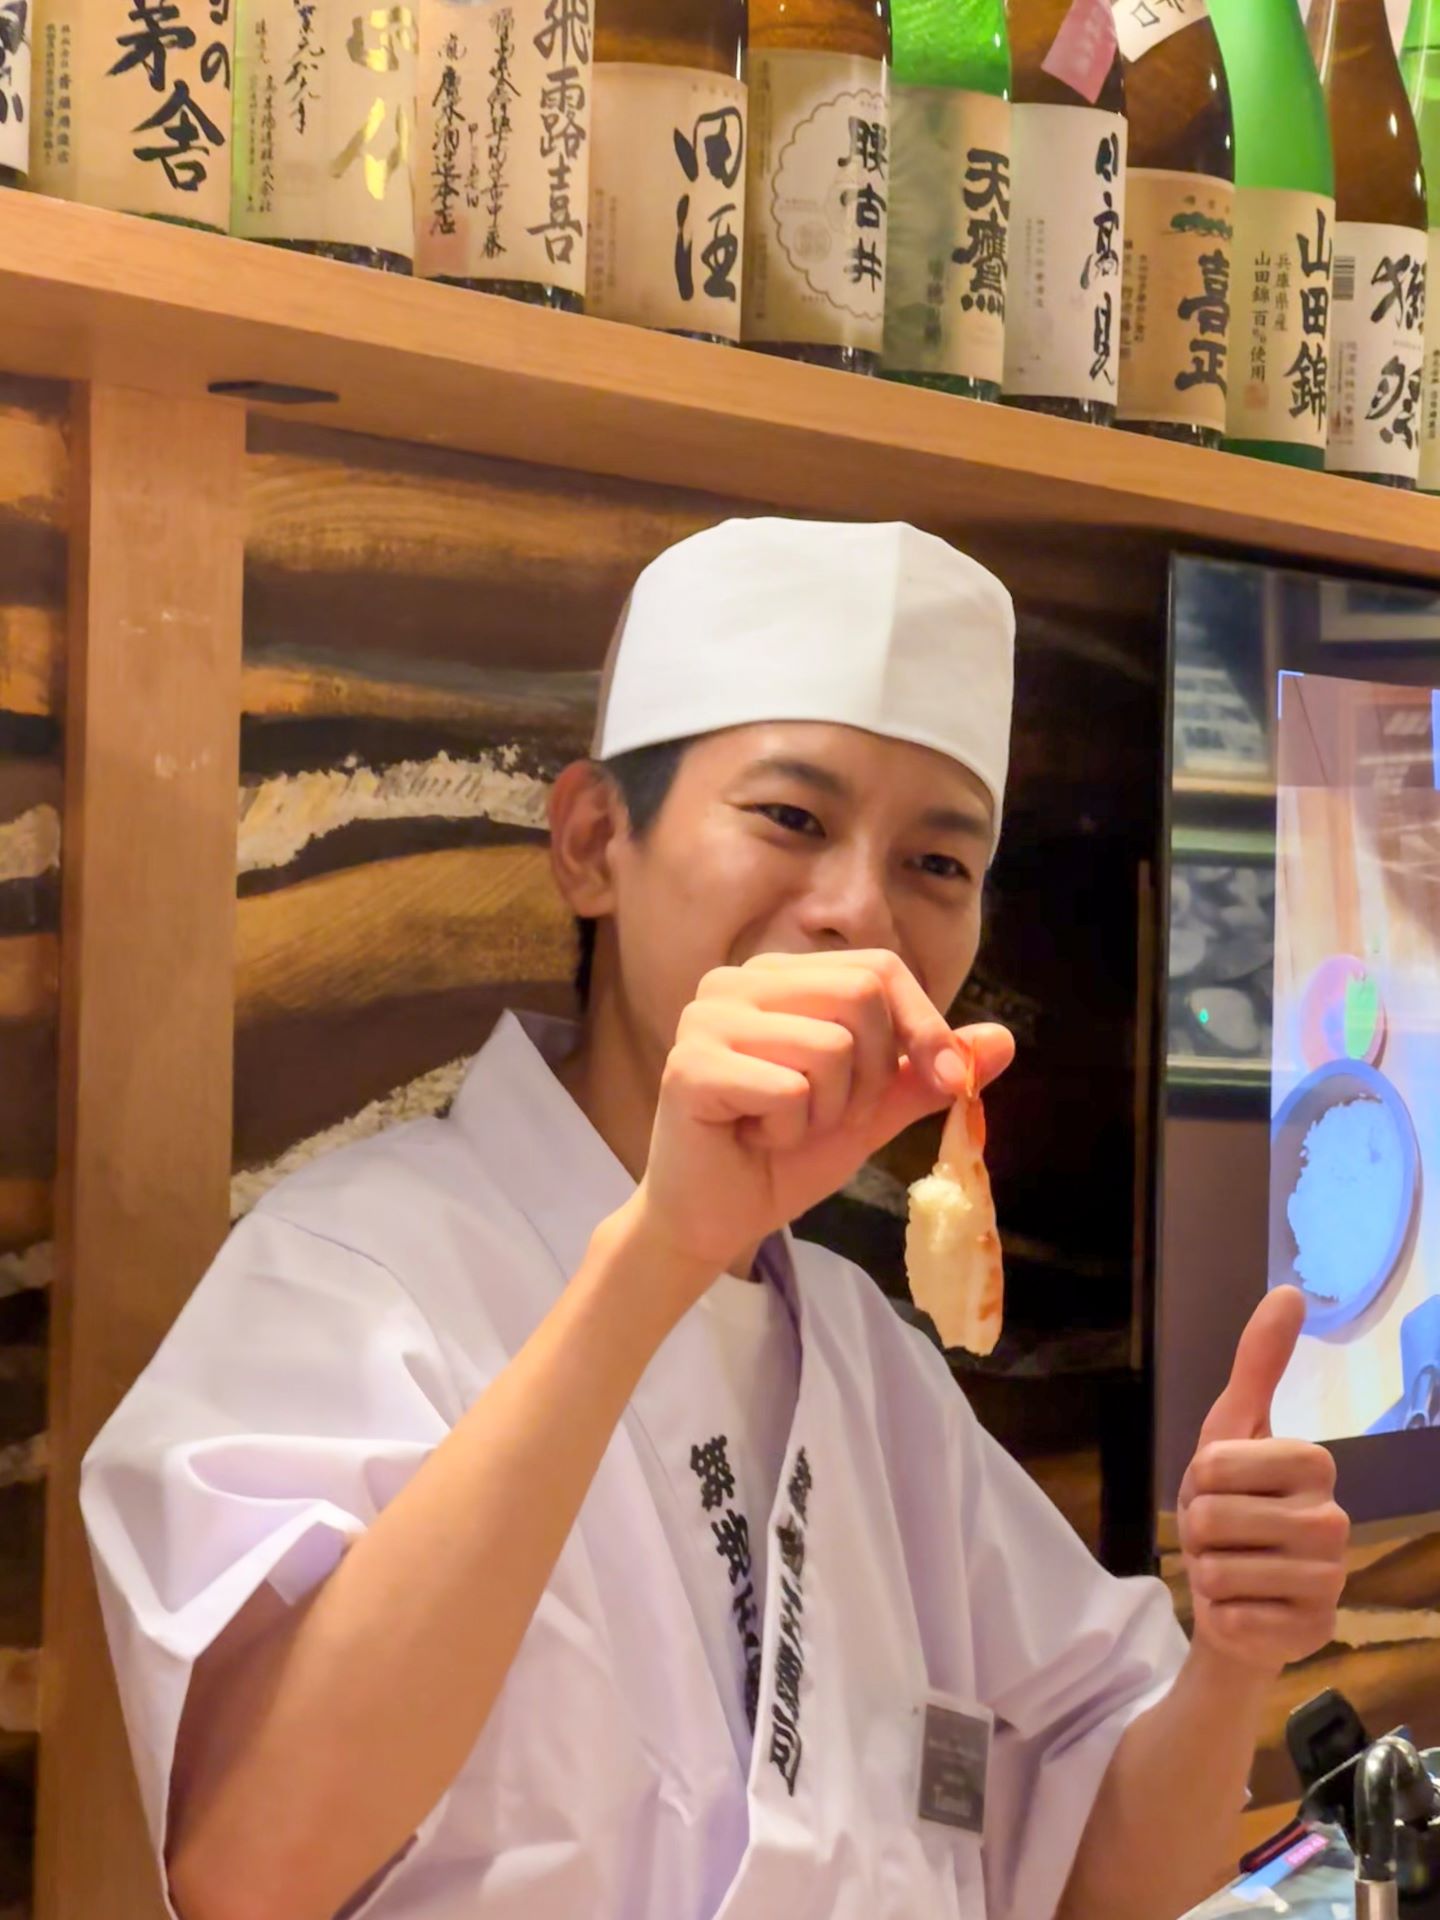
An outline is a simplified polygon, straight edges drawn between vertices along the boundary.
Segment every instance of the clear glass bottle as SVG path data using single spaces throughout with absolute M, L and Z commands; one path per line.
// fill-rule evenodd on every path
M 1219 448 L 1226 424 L 1234 228 L 1234 139 L 1228 83 L 1204 0 L 1185 0 L 1173 11 L 1160 12 L 1143 0 L 1119 0 L 1115 14 L 1125 72 L 1130 164 L 1126 209 L 1118 425 L 1128 430 L 1190 444 Z
M 889 377 L 975 399 L 998 400 L 1002 381 L 1011 183 L 1009 46 L 1003 0 L 892 0 L 891 176 L 882 372 Z
M 419 74 L 415 162 L 415 270 L 417 276 L 570 312 L 583 312 L 587 259 L 592 102 L 593 0 L 419 0 Z
M 358 9 L 351 0 L 236 0 L 236 158 L 232 212 L 233 231 L 244 237 L 371 268 L 408 274 L 413 266 L 415 226 L 412 174 L 417 76 L 418 20 L 414 4 Z
M 747 242 L 742 335 L 746 347 L 852 372 L 875 373 L 883 347 L 890 168 L 889 78 L 891 35 L 889 0 L 749 0 L 751 151 L 747 188 Z
M 1122 67 L 1109 0 L 1010 0 L 1008 12 L 1013 69 L 1013 189 L 1003 398 L 1010 404 L 1098 425 L 1110 425 L 1115 416 L 1119 369 L 1127 131 Z
M 1209 0 L 1209 11 L 1222 52 L 1234 116 L 1237 182 L 1226 447 L 1230 450 L 1301 467 L 1323 468 L 1328 416 L 1330 282 L 1335 218 L 1333 161 L 1324 98 L 1308 47 L 1297 0 Z
M 1402 490 L 1415 488 L 1419 466 L 1429 212 L 1418 135 L 1398 65 L 1384 0 L 1315 0 L 1308 30 L 1328 110 L 1336 180 L 1336 220 L 1331 315 L 1330 408 L 1326 469 Z
M 748 155 L 748 96 L 745 81 L 746 11 L 744 0 L 597 0 L 594 136 L 590 196 L 590 257 L 586 309 L 595 315 L 723 344 L 736 344 L 740 337 L 746 215 L 745 173 Z

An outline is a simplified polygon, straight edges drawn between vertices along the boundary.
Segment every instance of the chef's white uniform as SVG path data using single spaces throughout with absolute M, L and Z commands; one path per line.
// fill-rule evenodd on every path
M 831 1253 L 797 1243 L 788 1288 L 801 1342 L 798 1404 L 772 1513 L 739 1512 L 727 1463 L 730 1398 L 698 1311 L 680 1323 L 654 1360 L 607 1452 L 494 1710 L 463 1771 L 360 1910 L 372 1920 L 1048 1920 L 1056 1906 L 1102 1776 L 1125 1726 L 1167 1690 L 1185 1650 L 1162 1585 L 1110 1579 L 1020 1469 L 981 1431 L 936 1350 L 902 1323 L 868 1278 Z M 474 1064 L 452 1111 L 326 1157 L 276 1189 L 234 1233 L 153 1362 L 90 1452 L 82 1494 L 147 1815 L 161 1844 L 174 1742 L 192 1665 L 265 1580 L 292 1602 L 314 1587 L 526 1340 L 582 1259 L 593 1227 L 632 1191 L 628 1178 L 544 1063 L 565 1036 L 507 1017 Z M 917 1817 L 920 1726 L 932 1691 L 994 1710 L 985 1840 Z M 766 1592 L 753 1593 L 745 1527 L 768 1529 Z

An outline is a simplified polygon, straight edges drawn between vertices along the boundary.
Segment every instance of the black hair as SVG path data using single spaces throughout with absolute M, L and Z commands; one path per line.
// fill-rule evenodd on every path
M 614 785 L 624 805 L 631 834 L 638 842 L 648 834 L 664 805 L 692 740 L 688 738 L 637 748 L 596 763 L 598 771 Z M 593 919 L 581 918 L 576 921 L 579 954 L 575 977 L 576 996 L 582 1011 L 589 1003 L 596 944 L 597 925 Z

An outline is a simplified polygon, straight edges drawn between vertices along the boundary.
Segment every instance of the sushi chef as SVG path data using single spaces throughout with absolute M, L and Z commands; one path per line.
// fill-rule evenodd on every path
M 1273 1294 L 1251 1322 L 1185 1482 L 1181 1525 L 1197 1616 L 1188 1647 L 1159 1583 L 1112 1579 L 972 1416 L 942 1357 L 855 1268 L 786 1231 L 903 1127 L 1005 1068 L 1012 1046 L 999 1028 L 953 1035 L 944 1018 L 977 953 L 983 880 L 999 835 L 1011 713 L 1014 612 L 1000 582 L 947 544 L 904 525 L 723 524 L 664 553 L 635 583 L 606 672 L 594 759 L 563 772 L 552 793 L 554 877 L 590 937 L 585 1017 L 577 1027 L 505 1017 L 447 1112 L 325 1156 L 277 1187 L 239 1227 L 88 1458 L 82 1495 L 144 1804 L 175 1912 L 187 1920 L 1167 1920 L 1222 1880 L 1267 1690 L 1282 1667 L 1331 1637 L 1346 1529 L 1325 1451 L 1269 1436 L 1268 1403 L 1298 1335 L 1298 1295 Z

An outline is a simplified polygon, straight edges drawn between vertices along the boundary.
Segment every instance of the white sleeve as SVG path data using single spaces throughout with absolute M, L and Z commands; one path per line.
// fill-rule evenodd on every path
M 1104 1774 L 1127 1726 L 1168 1692 L 1188 1650 L 1164 1584 L 1152 1579 L 1118 1580 L 1104 1571 L 1034 1481 L 982 1430 L 967 1407 L 962 1411 L 962 1508 L 977 1670 L 983 1698 L 997 1716 L 988 1785 L 984 1854 L 988 1920 L 1050 1920 L 1058 1907 Z
M 404 1288 L 374 1260 L 262 1211 L 238 1226 L 151 1363 L 96 1440 L 82 1469 L 81 1503 L 95 1563 L 105 1621 L 147 1821 L 161 1860 L 176 1736 L 193 1665 L 267 1580 L 291 1605 L 318 1584 L 451 1428 L 461 1412 L 437 1340 Z

